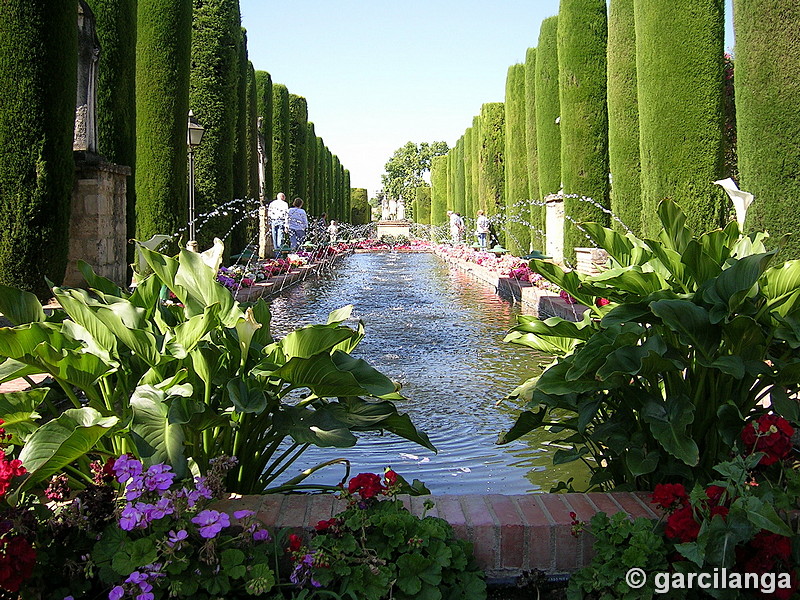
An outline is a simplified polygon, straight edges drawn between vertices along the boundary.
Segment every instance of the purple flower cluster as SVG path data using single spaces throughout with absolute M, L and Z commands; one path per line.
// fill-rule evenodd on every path
M 307 554 L 299 561 L 297 563 L 290 577 L 290 581 L 295 585 L 302 586 L 309 584 L 315 588 L 321 587 L 321 583 L 313 579 L 312 572 L 314 561 L 314 553 L 312 552 Z
M 230 518 L 228 514 L 214 510 L 206 509 L 197 514 L 191 521 L 195 524 L 199 526 L 198 531 L 201 537 L 208 539 L 215 538 L 222 529 L 230 526 Z
M 118 585 L 112 588 L 108 595 L 109 600 L 120 600 L 125 597 L 126 593 L 137 600 L 154 600 L 153 585 L 153 581 L 160 578 L 165 577 L 160 563 L 156 563 L 144 567 L 138 570 L 132 572 L 122 585 Z

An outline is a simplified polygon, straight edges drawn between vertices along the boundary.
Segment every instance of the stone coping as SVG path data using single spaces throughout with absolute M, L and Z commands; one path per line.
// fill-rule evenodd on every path
M 523 495 L 478 495 L 402 496 L 398 497 L 410 511 L 420 517 L 425 514 L 442 518 L 449 522 L 458 538 L 472 542 L 476 560 L 490 579 L 504 579 L 521 575 L 524 571 L 539 570 L 550 575 L 559 575 L 573 572 L 589 563 L 593 555 L 593 538 L 588 532 L 576 537 L 572 534 L 572 512 L 576 514 L 578 520 L 587 522 L 598 512 L 609 514 L 626 513 L 632 518 L 643 517 L 655 520 L 660 515 L 650 506 L 647 493 L 570 493 L 560 494 L 538 493 Z M 288 529 L 308 537 L 319 520 L 328 520 L 344 508 L 345 503 L 333 494 L 273 494 L 261 496 L 238 496 L 219 502 L 215 508 L 230 512 L 242 509 L 253 510 L 266 526 L 275 529 Z M 426 513 L 424 503 L 431 499 L 435 506 Z

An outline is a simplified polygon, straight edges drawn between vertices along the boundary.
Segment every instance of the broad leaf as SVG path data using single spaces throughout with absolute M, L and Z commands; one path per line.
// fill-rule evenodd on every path
M 26 391 L 4 393 L 0 395 L 0 417 L 3 421 L 2 427 L 11 437 L 10 444 L 21 445 L 39 426 L 37 422 L 40 416 L 37 410 L 49 392 L 50 388 L 39 388 Z
M 681 342 L 688 346 L 692 346 L 700 350 L 706 358 L 710 358 L 717 350 L 720 340 L 720 334 L 718 328 L 711 326 L 709 314 L 705 309 L 691 302 L 682 300 L 661 300 L 651 304 L 651 311 L 657 316 L 672 330 L 678 333 Z
M 45 315 L 41 304 L 35 295 L 29 292 L 21 290 L 0 284 L 0 313 L 15 325 L 21 325 L 34 322 L 41 322 L 45 321 Z
M 338 324 L 349 319 L 351 316 L 353 305 L 348 305 L 331 312 L 328 317 L 327 324 Z
M 77 260 L 77 266 L 90 288 L 98 291 L 106 295 L 120 297 L 126 296 L 120 287 L 110 280 L 104 277 L 97 275 L 89 264 L 82 260 Z
M 696 466 L 699 462 L 699 450 L 696 443 L 687 432 L 688 427 L 693 423 L 695 406 L 685 398 L 669 398 L 664 403 L 651 400 L 646 403 L 642 412 L 643 419 L 649 424 L 654 437 L 668 452 L 689 466 Z
M 278 343 L 288 360 L 293 357 L 308 358 L 322 352 L 329 352 L 337 345 L 351 338 L 356 333 L 348 327 L 325 325 L 310 325 L 289 333 Z
M 129 402 L 134 414 L 130 428 L 140 456 L 145 457 L 148 464 L 163 462 L 170 464 L 179 477 L 183 477 L 187 471 L 187 461 L 184 451 L 185 434 L 182 425 L 169 423 L 169 405 L 165 400 L 168 393 L 147 384 L 137 387 Z

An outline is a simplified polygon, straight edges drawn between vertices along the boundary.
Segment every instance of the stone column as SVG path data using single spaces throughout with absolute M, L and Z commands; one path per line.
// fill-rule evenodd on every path
M 564 231 L 564 213 L 563 198 L 556 195 L 551 195 L 546 198 L 546 223 L 545 227 L 546 233 L 546 254 L 552 257 L 552 260 L 557 263 L 563 263 Z

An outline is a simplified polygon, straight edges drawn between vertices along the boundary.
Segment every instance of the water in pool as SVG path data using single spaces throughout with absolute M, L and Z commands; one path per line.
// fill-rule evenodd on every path
M 271 301 L 273 335 L 279 338 L 298 326 L 325 321 L 329 312 L 347 304 L 353 304 L 352 327 L 360 318 L 365 324 L 366 336 L 354 353 L 400 384 L 407 400 L 395 402 L 400 411 L 408 413 L 417 428 L 425 431 L 438 450 L 437 454 L 390 434 L 362 433 L 356 446 L 346 449 L 310 447 L 290 470 L 289 477 L 303 469 L 339 456 L 351 462 L 351 475 L 367 471 L 380 473 L 389 465 L 408 479 L 420 478 L 434 494 L 502 493 L 513 494 L 548 490 L 560 480 L 582 471 L 573 464 L 553 468 L 550 457 L 555 448 L 546 444 L 548 437 L 532 434 L 505 446 L 496 445 L 497 435 L 512 426 L 518 408 L 510 402 L 497 403 L 525 379 L 538 372 L 549 359 L 523 347 L 503 343 L 504 334 L 514 323 L 518 308 L 497 297 L 493 288 L 447 266 L 432 253 L 356 253 L 340 261 L 329 276 L 299 284 Z M 336 484 L 343 474 L 343 467 L 336 466 L 320 471 L 306 482 Z

